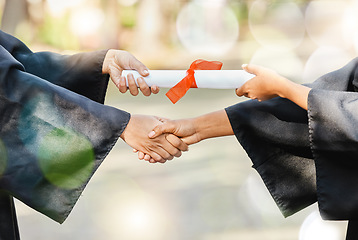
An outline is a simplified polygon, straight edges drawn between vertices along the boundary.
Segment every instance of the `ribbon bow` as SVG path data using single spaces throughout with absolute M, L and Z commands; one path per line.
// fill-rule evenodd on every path
M 198 59 L 193 62 L 190 66 L 190 67 L 187 71 L 187 75 L 179 82 L 166 93 L 166 95 L 172 102 L 174 104 L 183 97 L 190 88 L 197 88 L 196 82 L 194 76 L 195 70 L 220 70 L 223 64 L 221 62 L 215 61 L 207 61 L 200 59 Z

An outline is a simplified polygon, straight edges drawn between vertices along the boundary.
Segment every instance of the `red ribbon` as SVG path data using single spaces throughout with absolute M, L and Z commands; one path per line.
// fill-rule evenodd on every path
M 200 59 L 198 59 L 193 62 L 190 66 L 190 67 L 187 71 L 187 75 L 179 82 L 166 93 L 166 95 L 172 102 L 174 104 L 183 97 L 190 88 L 197 88 L 196 82 L 194 76 L 195 70 L 220 70 L 223 64 L 221 62 L 215 61 L 207 61 Z

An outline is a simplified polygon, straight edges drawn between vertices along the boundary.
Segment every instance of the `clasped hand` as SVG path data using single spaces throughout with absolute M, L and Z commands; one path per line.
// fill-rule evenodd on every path
M 161 123 L 154 127 L 147 136 L 151 139 L 155 139 L 162 136 L 169 136 L 165 134 L 173 134 L 179 138 L 186 146 L 196 143 L 208 138 L 219 137 L 233 134 L 233 131 L 225 110 L 210 113 L 205 115 L 190 119 L 173 120 L 158 118 Z M 243 65 L 243 69 L 256 75 L 256 76 L 248 81 L 242 86 L 235 91 L 238 96 L 243 96 L 260 101 L 264 101 L 279 96 L 284 97 L 288 97 L 293 88 L 297 88 L 297 85 L 292 85 L 290 81 L 269 69 L 253 65 Z M 138 158 L 146 160 L 152 163 L 157 162 L 154 158 L 140 151 L 138 153 Z M 160 161 L 163 163 L 166 161 Z
M 152 116 L 138 115 L 132 115 L 121 137 L 129 145 L 138 153 L 138 158 L 144 160 L 154 163 L 158 162 L 163 163 L 176 157 L 180 157 L 183 151 L 188 151 L 188 145 L 196 143 L 204 139 L 229 135 L 233 135 L 233 132 L 225 110 L 222 110 L 191 119 L 171 120 Z M 137 71 L 144 77 L 149 75 L 147 67 L 128 52 L 119 50 L 109 50 L 106 55 L 103 64 L 102 72 L 108 74 L 121 93 L 125 93 L 128 89 L 132 95 L 136 96 L 139 92 L 138 88 L 146 96 L 158 93 L 159 89 L 156 85 L 149 88 L 142 77 L 137 79 L 138 87 L 133 76 L 134 75 L 128 74 L 128 88 L 125 77 L 121 76 L 123 70 L 128 69 L 132 69 Z M 295 86 L 288 80 L 269 69 L 253 65 L 243 65 L 243 69 L 256 75 L 235 91 L 238 96 L 244 96 L 261 101 L 267 100 L 277 96 L 286 97 L 290 99 L 292 90 Z M 304 104 L 305 99 L 301 100 Z

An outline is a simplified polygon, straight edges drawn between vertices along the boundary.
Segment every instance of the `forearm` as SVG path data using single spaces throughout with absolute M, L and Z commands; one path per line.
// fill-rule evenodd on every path
M 200 140 L 217 137 L 224 136 L 232 135 L 234 134 L 232 128 L 225 110 L 221 110 L 219 111 L 218 111 L 207 114 L 194 118 L 193 121 L 196 131 Z
M 295 83 L 286 79 L 283 85 L 280 89 L 278 93 L 279 96 L 288 99 L 304 109 L 307 110 L 308 95 L 311 89 L 309 87 Z

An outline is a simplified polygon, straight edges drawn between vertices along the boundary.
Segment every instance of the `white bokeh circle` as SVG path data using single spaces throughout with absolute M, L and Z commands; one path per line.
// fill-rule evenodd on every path
M 178 16 L 176 21 L 177 33 L 180 41 L 186 49 L 193 53 L 206 54 L 223 54 L 230 50 L 235 44 L 239 35 L 239 26 L 237 18 L 231 9 L 226 5 L 225 1 L 221 1 L 194 1 L 183 7 Z
M 350 61 L 354 56 L 350 53 L 343 49 L 335 47 L 323 46 L 314 51 L 306 62 L 303 73 L 303 82 L 308 83 L 315 81 L 318 78 L 325 74 L 336 70 L 342 67 Z
M 349 1 L 332 0 L 331 1 L 323 0 L 317 0 L 310 2 L 306 9 L 305 16 L 305 23 L 307 32 L 310 37 L 317 45 L 322 46 L 336 46 L 338 47 L 347 46 L 346 38 L 344 32 L 344 28 L 347 27 L 347 10 L 351 6 Z M 356 31 L 356 29 L 350 29 L 350 30 Z
M 299 240 L 315 240 L 319 239 L 330 240 L 338 240 L 342 239 L 342 236 L 340 226 L 335 223 L 326 221 L 323 221 L 321 217 L 320 216 L 318 211 L 314 211 L 307 217 L 306 218 L 302 224 L 299 233 Z
M 102 10 L 92 7 L 87 7 L 85 8 L 77 9 L 71 17 L 70 22 L 71 31 L 76 35 L 79 36 L 86 36 L 94 34 L 96 34 L 98 30 L 100 30 L 102 26 L 105 19 L 105 15 Z
M 246 196 L 245 201 L 248 203 L 247 208 L 249 208 L 251 214 L 256 212 L 258 218 L 257 223 L 268 225 L 273 225 L 280 224 L 282 219 L 282 215 L 279 209 L 276 204 L 259 175 L 255 174 L 250 174 L 244 182 L 240 188 L 238 194 L 239 200 L 242 196 Z
M 251 4 L 249 12 L 249 24 L 250 30 L 255 39 L 262 45 L 266 47 L 279 47 L 283 46 L 287 48 L 295 48 L 302 42 L 305 32 L 304 21 L 304 17 L 298 5 L 292 1 L 286 1 L 273 4 L 272 2 L 259 0 Z

